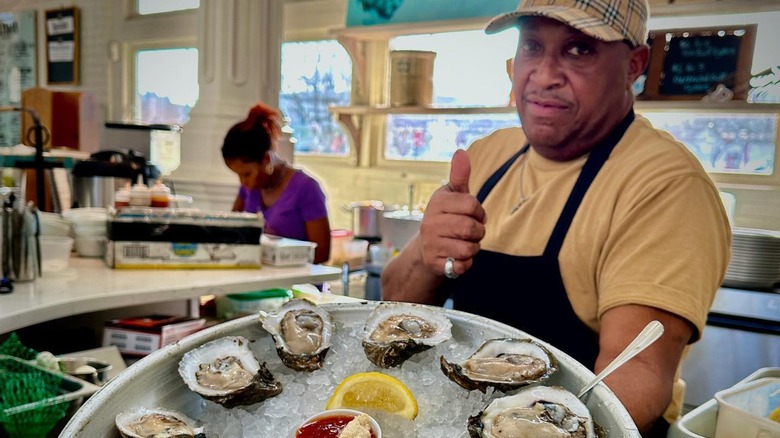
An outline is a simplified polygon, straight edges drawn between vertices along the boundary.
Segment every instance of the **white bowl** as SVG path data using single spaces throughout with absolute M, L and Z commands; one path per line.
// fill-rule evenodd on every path
M 76 237 L 89 236 L 103 237 L 107 236 L 107 225 L 105 221 L 102 222 L 92 223 L 83 224 L 85 223 L 74 223 L 73 230 Z
M 54 236 L 69 237 L 71 233 L 71 225 L 69 222 L 62 220 L 57 221 L 51 220 L 45 220 L 41 219 L 39 225 L 39 234 L 41 235 Z
M 42 273 L 62 271 L 68 267 L 74 241 L 71 237 L 57 236 L 45 236 L 43 235 L 38 237 L 41 254 L 41 269 Z
M 305 420 L 293 433 L 293 438 L 296 436 L 299 429 L 308 424 L 321 419 L 336 416 L 349 416 L 353 418 L 365 413 L 357 410 L 347 409 L 334 409 L 330 410 L 327 410 L 314 415 Z M 382 438 L 381 428 L 375 419 L 369 415 L 369 423 L 376 438 Z
M 87 208 L 73 208 L 63 212 L 62 215 L 64 218 L 70 221 L 75 221 L 82 218 L 104 218 L 104 219 L 108 217 L 108 211 L 106 208 L 92 207 Z
M 79 256 L 84 257 L 101 257 L 105 254 L 107 238 L 104 236 L 77 236 L 75 240 L 75 247 Z

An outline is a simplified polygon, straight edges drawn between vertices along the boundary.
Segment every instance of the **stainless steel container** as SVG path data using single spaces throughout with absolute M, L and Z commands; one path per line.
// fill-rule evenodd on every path
M 351 213 L 352 217 L 352 231 L 355 238 L 364 239 L 371 241 L 378 241 L 381 237 L 382 216 L 384 212 L 393 211 L 398 209 L 398 205 L 387 205 L 380 201 L 371 200 L 369 201 L 360 201 L 345 205 L 344 210 Z
M 38 239 L 38 224 L 37 209 L 30 203 L 22 208 L 16 208 L 9 204 L 3 207 L 2 216 L 2 273 L 5 278 L 18 282 L 33 281 L 40 275 L 40 249 Z
M 159 171 L 152 165 L 146 162 L 145 157 L 136 151 L 109 151 L 94 152 L 88 160 L 79 161 L 73 168 L 71 178 L 73 207 L 82 208 L 96 207 L 105 208 L 113 206 L 114 198 L 116 191 L 126 185 L 135 183 L 140 174 L 144 183 L 149 184 L 150 180 L 159 177 Z
M 198 332 L 152 353 L 119 374 L 87 400 L 66 426 L 59 437 L 119 437 L 113 422 L 117 414 L 133 407 L 161 407 L 179 411 L 194 419 L 200 419 L 208 407 L 202 398 L 188 388 L 178 373 L 178 365 L 184 353 L 221 337 L 239 335 L 251 340 L 250 347 L 256 356 L 280 377 L 293 378 L 293 371 L 284 367 L 274 350 L 270 335 L 261 328 L 256 315 L 249 315 Z M 440 373 L 437 353 L 448 354 L 451 348 L 471 349 L 488 339 L 508 337 L 532 337 L 512 327 L 475 315 L 438 307 L 436 311 L 445 313 L 452 323 L 453 339 L 439 350 L 433 349 L 423 364 L 436 372 L 435 378 L 447 379 Z M 598 384 L 582 399 L 591 411 L 596 422 L 605 429 L 606 438 L 640 438 L 637 428 L 628 413 L 611 390 L 603 384 Z M 365 371 L 376 371 L 363 356 L 359 338 L 346 337 L 347 327 L 359 327 L 364 324 L 367 316 L 379 303 L 375 302 L 323 304 L 335 321 L 338 328 L 334 336 L 342 336 L 342 340 L 334 343 L 333 349 L 342 349 L 338 354 L 349 354 L 354 351 L 354 363 L 365 363 Z M 541 341 L 559 360 L 559 369 L 547 384 L 559 385 L 576 392 L 595 376 L 578 362 L 556 348 Z M 295 416 L 299 422 L 322 409 L 318 404 L 305 401 L 311 394 L 305 391 L 288 396 L 298 401 L 294 412 L 285 411 L 277 414 Z M 318 372 L 340 377 L 346 367 L 329 364 L 326 357 L 326 370 Z M 242 409 L 260 409 L 274 404 L 276 397 Z M 417 421 L 424 421 L 425 411 L 433 407 L 421 403 Z M 448 404 L 464 403 L 470 396 L 465 390 L 462 398 L 447 400 Z M 334 388 L 318 383 L 320 390 L 330 394 Z M 234 436 L 241 436 L 239 430 L 233 430 Z M 281 421 L 276 418 L 268 417 L 268 421 Z M 463 418 L 463 435 L 467 427 Z M 390 374 L 394 370 L 382 370 Z M 279 397 L 286 395 L 285 389 Z

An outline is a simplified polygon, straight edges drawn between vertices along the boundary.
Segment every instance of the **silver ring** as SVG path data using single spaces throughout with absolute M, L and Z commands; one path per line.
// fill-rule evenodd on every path
M 447 257 L 444 266 L 444 273 L 447 278 L 454 279 L 458 277 L 458 275 L 454 270 L 454 259 L 451 257 Z

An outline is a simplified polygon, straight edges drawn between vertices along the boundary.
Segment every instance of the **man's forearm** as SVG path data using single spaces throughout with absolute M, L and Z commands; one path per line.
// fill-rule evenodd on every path
M 382 299 L 388 301 L 396 301 L 413 302 L 427 304 L 440 304 L 437 299 L 435 291 L 441 283 L 442 278 L 428 269 L 422 258 L 419 236 L 415 236 L 397 257 L 392 259 L 383 270 L 382 279 Z

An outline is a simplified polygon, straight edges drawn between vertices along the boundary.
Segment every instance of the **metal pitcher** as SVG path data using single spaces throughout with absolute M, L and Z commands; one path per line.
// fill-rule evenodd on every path
M 2 272 L 5 279 L 17 282 L 34 281 L 40 274 L 40 250 L 38 238 L 38 219 L 37 210 L 31 202 L 21 208 L 14 208 L 11 202 L 6 202 L 2 211 L 2 230 L 0 234 L 2 251 Z

